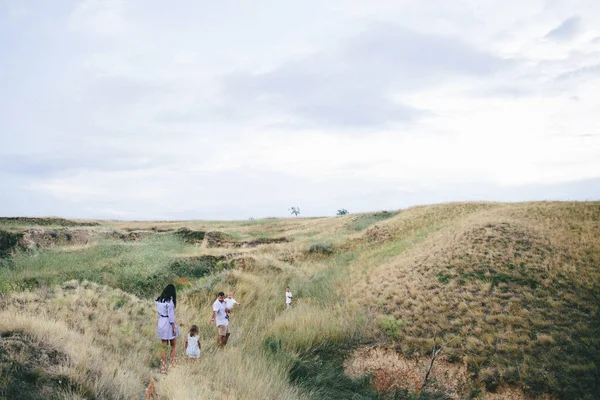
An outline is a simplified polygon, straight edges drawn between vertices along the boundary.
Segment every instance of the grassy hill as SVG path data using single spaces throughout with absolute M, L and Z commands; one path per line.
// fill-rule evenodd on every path
M 153 378 L 160 398 L 273 399 L 382 399 L 535 398 L 592 399 L 600 397 L 600 202 L 544 203 L 461 203 L 416 207 L 405 210 L 309 219 L 298 218 L 239 221 L 171 221 L 167 222 L 75 221 L 56 219 L 0 219 L 1 255 L 0 272 L 0 398 L 28 391 L 35 398 L 144 398 L 144 389 Z M 199 326 L 203 353 L 199 363 L 182 362 L 165 376 L 158 374 L 160 346 L 155 336 L 156 319 L 153 300 L 170 281 L 178 286 L 177 318 L 183 334 L 192 323 Z M 241 306 L 233 311 L 231 341 L 223 352 L 216 348 L 216 328 L 209 323 L 211 302 L 220 290 L 233 291 Z M 292 310 L 285 310 L 284 286 L 290 285 L 297 303 Z M 423 382 L 433 351 L 441 348 L 427 383 Z

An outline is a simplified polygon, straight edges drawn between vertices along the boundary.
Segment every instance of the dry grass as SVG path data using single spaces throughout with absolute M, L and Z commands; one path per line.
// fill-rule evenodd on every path
M 334 234 L 344 229 L 346 222 L 352 217 L 348 215 L 343 217 L 329 218 L 268 218 L 255 220 L 241 221 L 175 221 L 169 222 L 147 221 L 103 221 L 103 226 L 109 226 L 117 230 L 139 230 L 174 231 L 181 228 L 187 228 L 199 231 L 220 231 L 231 235 L 237 238 L 268 237 L 288 237 L 293 238 L 310 236 L 318 240 L 320 237 Z
M 303 398 L 297 390 L 289 386 L 285 369 L 274 368 L 265 355 L 258 355 L 242 347 L 231 346 L 222 351 L 211 348 L 204 350 L 201 359 L 197 361 L 186 360 L 172 370 L 164 377 L 159 378 L 157 383 L 159 395 L 169 399 L 260 399 L 287 400 Z
M 310 391 L 298 389 L 289 385 L 289 371 L 299 354 L 324 343 L 339 343 L 345 340 L 361 326 L 352 319 L 352 313 L 338 305 L 316 301 L 302 296 L 301 286 L 303 281 L 307 285 L 319 272 L 328 269 L 325 264 L 304 262 L 296 267 L 277 259 L 278 254 L 294 252 L 287 243 L 277 251 L 258 250 L 255 255 L 255 265 L 251 270 L 239 269 L 223 272 L 212 280 L 201 280 L 181 294 L 180 301 L 182 311 L 178 312 L 180 324 L 184 330 L 192 324 L 199 325 L 203 354 L 199 363 L 190 363 L 184 368 L 177 368 L 164 379 L 158 381 L 159 392 L 168 398 L 179 399 L 191 398 L 197 394 L 212 398 L 245 399 L 253 398 L 268 399 L 291 399 L 310 398 Z M 232 333 L 225 351 L 219 351 L 216 346 L 216 327 L 208 323 L 211 313 L 211 306 L 217 290 L 234 291 L 234 297 L 243 305 L 235 307 L 230 320 Z M 290 283 L 298 299 L 293 309 L 286 310 L 284 300 L 285 287 Z M 203 376 L 195 382 L 193 376 Z
M 575 203 L 532 203 L 497 206 L 472 214 L 437 232 L 415 247 L 390 261 L 369 269 L 367 278 L 354 281 L 348 292 L 356 304 L 366 305 L 370 312 L 387 316 L 386 322 L 382 326 L 406 355 L 422 355 L 431 351 L 433 336 L 447 339 L 458 334 L 462 339 L 460 345 L 446 350 L 450 358 L 466 362 L 472 372 L 489 371 L 479 376 L 491 391 L 504 382 L 512 383 L 525 382 L 529 392 L 585 393 L 597 389 L 591 377 L 596 368 L 586 368 L 567 377 L 564 371 L 576 371 L 579 362 L 586 364 L 585 358 L 598 360 L 598 352 L 588 353 L 591 348 L 598 348 L 598 307 L 597 301 L 600 272 L 597 267 L 600 257 L 600 205 Z
M 0 316 L 0 330 L 3 336 L 10 333 L 18 333 L 32 338 L 39 348 L 64 354 L 66 358 L 58 365 L 59 374 L 69 379 L 76 394 L 86 397 L 92 396 L 109 399 L 133 398 L 143 391 L 145 381 L 149 380 L 151 360 L 155 358 L 156 346 L 152 337 L 154 332 L 146 326 L 146 321 L 154 316 L 147 304 L 128 294 L 87 282 L 80 285 L 75 282 L 69 282 L 51 291 L 29 292 L 15 294 L 3 300 Z

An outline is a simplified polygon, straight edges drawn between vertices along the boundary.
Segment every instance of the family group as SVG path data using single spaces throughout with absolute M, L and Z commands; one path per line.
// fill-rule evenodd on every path
M 171 345 L 170 358 L 170 365 L 174 368 L 176 361 L 176 342 L 180 335 L 178 325 L 175 318 L 175 312 L 177 301 L 176 287 L 172 284 L 168 284 L 165 288 L 155 302 L 158 315 L 157 334 L 162 343 L 163 348 L 161 360 L 161 373 L 167 373 L 167 347 Z M 233 298 L 233 293 L 229 292 L 226 299 L 224 292 L 219 292 L 212 306 L 212 317 L 210 322 L 216 324 L 217 330 L 217 344 L 221 349 L 226 345 L 230 335 L 230 314 L 235 305 L 242 305 Z M 199 329 L 197 325 L 191 325 L 184 345 L 186 356 L 192 359 L 197 359 L 200 357 L 201 345 L 199 338 Z M 292 307 L 293 297 L 290 287 L 286 287 L 285 300 L 287 309 Z

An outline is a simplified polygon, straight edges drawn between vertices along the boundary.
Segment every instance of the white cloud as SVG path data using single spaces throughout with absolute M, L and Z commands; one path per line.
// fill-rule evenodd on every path
M 126 20 L 124 16 L 125 2 L 122 0 L 83 0 L 77 5 L 69 17 L 68 27 L 73 31 L 103 38 L 116 36 L 127 31 L 127 24 L 132 23 L 132 20 Z
M 553 40 L 562 41 L 574 39 L 581 31 L 581 18 L 577 16 L 569 18 L 565 20 L 558 26 L 550 31 L 546 36 L 548 38 Z
M 478 199 L 533 199 L 569 189 L 580 198 L 600 197 L 598 185 L 571 182 L 594 182 L 600 175 L 600 95 L 596 20 L 600 19 L 600 3 L 591 0 L 557 1 L 435 1 L 426 5 L 419 1 L 331 2 L 244 2 L 236 3 L 186 2 L 176 5 L 155 1 L 86 0 L 48 10 L 30 8 L 26 17 L 33 25 L 5 24 L 6 37 L 24 38 L 20 47 L 0 45 L 2 91 L 0 103 L 6 113 L 0 121 L 0 171 L 13 188 L 0 204 L 5 213 L 71 212 L 79 216 L 138 218 L 163 217 L 227 218 L 284 214 L 291 204 L 302 206 L 305 216 L 333 212 L 348 201 L 353 211 L 399 207 L 418 202 Z M 22 198 L 29 198 L 34 208 L 25 208 Z M 5 10 L 14 19 L 14 6 Z

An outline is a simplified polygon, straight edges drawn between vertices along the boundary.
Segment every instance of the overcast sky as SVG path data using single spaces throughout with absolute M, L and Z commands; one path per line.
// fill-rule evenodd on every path
M 0 215 L 53 216 L 122 219 L 241 219 L 288 215 L 290 206 L 300 207 L 302 216 L 334 215 L 339 207 L 354 212 L 404 208 L 411 205 L 453 201 L 600 200 L 600 1 L 567 0 L 291 1 L 105 0 L 63 1 L 0 0 Z

